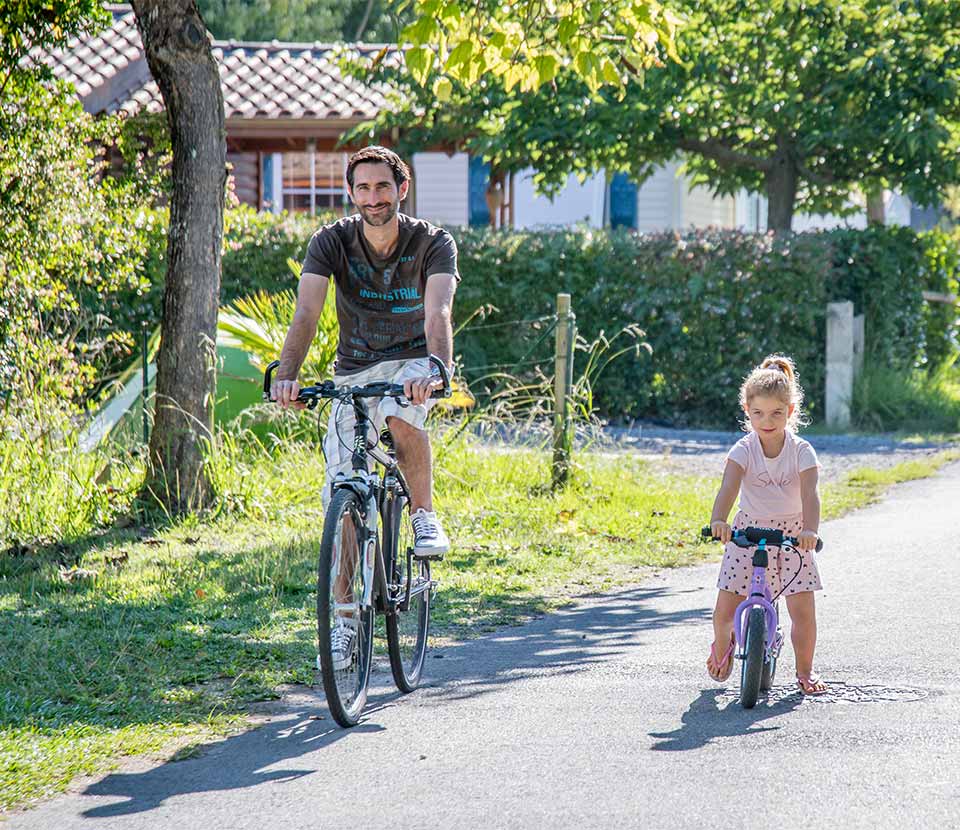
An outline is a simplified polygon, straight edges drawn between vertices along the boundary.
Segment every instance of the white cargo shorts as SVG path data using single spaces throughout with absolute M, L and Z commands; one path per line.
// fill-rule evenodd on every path
M 323 505 L 325 510 L 331 498 L 331 483 L 339 472 L 349 475 L 352 470 L 352 457 L 354 430 L 356 420 L 353 407 L 335 400 L 331 404 L 331 409 L 323 445 L 326 458 L 326 478 L 322 493 Z M 406 380 L 430 376 L 432 366 L 427 357 L 380 362 L 369 368 L 347 375 L 335 375 L 333 379 L 337 386 L 358 386 L 376 382 L 403 384 Z M 368 442 L 375 442 L 389 417 L 397 417 L 414 427 L 423 431 L 428 412 L 437 401 L 429 398 L 425 404 L 400 406 L 393 398 L 367 398 L 366 402 L 371 421 L 368 431 Z M 371 458 L 368 464 L 372 470 L 373 462 Z

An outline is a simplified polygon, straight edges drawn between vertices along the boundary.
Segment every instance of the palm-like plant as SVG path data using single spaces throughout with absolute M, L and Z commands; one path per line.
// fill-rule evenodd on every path
M 296 296 L 293 290 L 284 290 L 274 294 L 259 291 L 251 296 L 239 299 L 220 310 L 218 325 L 220 334 L 226 344 L 242 349 L 250 356 L 251 362 L 262 372 L 271 360 L 278 358 L 296 306 Z M 327 377 L 336 355 L 339 331 L 334 302 L 327 301 L 324 306 L 315 336 L 301 371 L 301 375 L 308 384 Z M 299 276 L 300 265 L 292 260 L 287 260 L 292 273 Z M 335 290 L 331 280 L 330 291 Z

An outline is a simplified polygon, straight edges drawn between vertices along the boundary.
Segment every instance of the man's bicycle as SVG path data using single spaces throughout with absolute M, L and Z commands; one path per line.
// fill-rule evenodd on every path
M 332 716 L 344 727 L 356 726 L 366 702 L 373 654 L 375 613 L 384 614 L 389 660 L 396 685 L 403 693 L 415 690 L 421 678 L 427 646 L 432 583 L 429 562 L 415 557 L 410 518 L 410 493 L 398 466 L 388 428 L 383 430 L 378 444 L 367 439 L 371 421 L 365 400 L 391 397 L 404 404 L 404 386 L 385 382 L 338 387 L 331 381 L 301 388 L 297 400 L 313 410 L 323 400 L 354 408 L 355 422 L 352 444 L 352 474 L 339 476 L 332 482 L 330 502 L 326 512 L 318 559 L 317 606 L 319 661 L 324 690 Z M 450 397 L 449 373 L 441 360 L 431 355 L 430 362 L 438 368 L 444 388 L 435 390 L 432 397 Z M 270 400 L 271 380 L 279 360 L 268 365 L 264 378 L 264 400 Z M 381 465 L 378 471 L 370 472 L 369 458 Z
M 731 541 L 742 548 L 756 547 L 752 558 L 753 570 L 749 596 L 737 606 L 734 616 L 734 632 L 738 649 L 737 658 L 742 660 L 741 669 L 740 700 L 743 709 L 754 708 L 761 691 L 769 691 L 774 682 L 777 660 L 783 644 L 783 635 L 780 627 L 776 601 L 802 570 L 803 558 L 794 537 L 786 536 L 781 529 L 747 527 L 734 532 Z M 797 571 L 776 596 L 772 595 L 766 579 L 766 570 L 769 565 L 769 550 L 772 546 L 792 550 L 800 556 L 801 563 Z M 710 526 L 702 528 L 702 537 L 714 538 Z M 822 539 L 818 539 L 816 547 L 818 553 L 823 547 Z

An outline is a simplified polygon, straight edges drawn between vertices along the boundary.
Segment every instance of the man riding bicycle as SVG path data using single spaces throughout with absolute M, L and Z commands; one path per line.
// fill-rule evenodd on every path
M 452 305 L 459 277 L 456 245 L 451 235 L 439 227 L 397 212 L 411 181 L 409 168 L 392 150 L 372 145 L 350 156 L 346 173 L 349 196 L 360 212 L 317 230 L 309 242 L 300 277 L 295 314 L 285 340 L 271 396 L 284 408 L 295 404 L 299 391 L 297 376 L 314 337 L 332 277 L 335 282 L 339 336 L 334 381 L 340 384 L 360 385 L 380 381 L 403 384 L 408 406 L 386 397 L 370 408 L 374 439 L 384 424 L 389 428 L 400 467 L 409 488 L 415 554 L 418 558 L 442 559 L 450 544 L 434 511 L 432 501 L 432 461 L 430 441 L 424 427 L 434 391 L 444 384 L 426 356 L 437 355 L 447 367 L 452 367 Z M 338 473 L 350 475 L 354 414 L 351 407 L 333 405 L 324 444 L 327 466 L 323 498 L 325 508 L 331 496 L 331 484 Z

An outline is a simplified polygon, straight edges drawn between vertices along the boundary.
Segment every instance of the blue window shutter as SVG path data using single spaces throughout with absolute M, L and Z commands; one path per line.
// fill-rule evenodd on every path
M 262 168 L 263 195 L 264 205 L 260 205 L 261 209 L 268 204 L 272 205 L 274 199 L 273 188 L 273 153 L 263 153 L 262 160 L 263 170 Z
M 612 228 L 621 227 L 637 228 L 637 186 L 626 174 L 618 173 L 612 179 L 610 185 L 610 224 Z
M 469 161 L 469 225 L 489 226 L 490 216 L 486 200 L 486 191 L 489 179 L 490 165 L 479 158 L 471 157 Z

